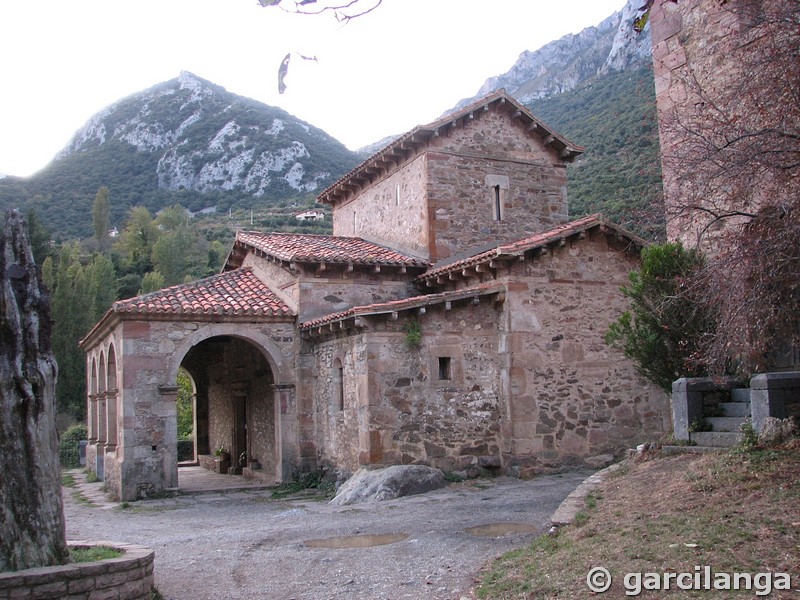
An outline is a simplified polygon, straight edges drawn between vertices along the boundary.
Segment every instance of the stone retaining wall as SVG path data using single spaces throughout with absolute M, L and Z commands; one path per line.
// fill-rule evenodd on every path
M 79 600 L 104 599 L 127 600 L 149 600 L 154 581 L 153 568 L 155 554 L 153 550 L 140 546 L 106 541 L 85 542 L 69 542 L 70 547 L 108 546 L 121 550 L 125 553 L 119 557 L 96 562 L 72 563 L 66 565 L 36 568 L 19 571 L 0 573 L 0 600 L 21 599 L 39 600 L 50 599 Z

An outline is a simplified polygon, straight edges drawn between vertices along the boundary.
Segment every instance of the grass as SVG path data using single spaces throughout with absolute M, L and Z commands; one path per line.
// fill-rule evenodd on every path
M 71 491 L 72 497 L 76 502 L 85 506 L 94 506 L 94 503 L 88 498 L 82 494 L 80 490 L 75 489 Z
M 99 546 L 74 546 L 70 547 L 69 552 L 71 560 L 76 563 L 91 562 L 116 558 L 123 555 L 124 551 L 107 546 L 97 545 Z
M 477 592 L 478 599 L 583 599 L 593 595 L 586 586 L 586 576 L 593 567 L 604 566 L 614 577 L 612 588 L 601 596 L 609 598 L 626 598 L 625 573 L 695 573 L 695 567 L 709 565 L 715 573 L 793 573 L 795 589 L 800 581 L 800 442 L 774 450 L 734 451 L 716 454 L 668 456 L 630 465 L 624 474 L 610 477 L 588 500 L 572 526 L 563 528 L 557 535 L 539 537 L 530 546 L 508 553 L 484 567 Z M 754 591 L 729 592 L 712 590 L 695 591 L 676 590 L 665 595 L 675 598 L 753 598 Z M 665 591 L 644 591 L 637 598 L 661 598 Z M 769 598 L 795 598 L 795 592 L 773 591 Z

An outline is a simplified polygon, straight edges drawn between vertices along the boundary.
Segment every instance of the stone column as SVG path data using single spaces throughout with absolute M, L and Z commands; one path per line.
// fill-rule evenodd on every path
M 85 464 L 88 469 L 92 470 L 96 470 L 97 442 L 97 405 L 98 403 L 96 394 L 89 394 L 87 404 L 87 416 L 88 442 L 86 446 Z
M 96 449 L 95 470 L 98 479 L 104 480 L 104 469 L 107 438 L 107 428 L 106 393 L 97 394 L 97 433 Z
M 275 439 L 277 475 L 281 481 L 290 480 L 295 468 L 300 467 L 301 455 L 305 456 L 305 451 L 300 447 L 298 421 L 295 393 L 295 386 L 291 384 L 274 384 L 273 388 L 275 396 Z
M 88 394 L 88 416 L 87 421 L 88 437 L 88 441 L 92 444 L 96 443 L 97 439 L 98 424 L 97 423 L 97 400 L 98 402 L 97 394 Z
M 177 385 L 159 385 L 158 390 L 160 396 L 158 404 L 153 410 L 160 418 L 160 426 L 158 431 L 152 432 L 153 449 L 161 456 L 163 472 L 163 483 L 164 489 L 173 488 L 178 489 L 177 424 L 177 397 L 179 389 Z
M 786 404 L 794 402 L 800 404 L 800 372 L 789 372 L 767 373 L 754 376 L 751 380 L 751 411 L 754 430 L 757 434 L 761 433 L 767 416 L 782 419 L 787 418 Z

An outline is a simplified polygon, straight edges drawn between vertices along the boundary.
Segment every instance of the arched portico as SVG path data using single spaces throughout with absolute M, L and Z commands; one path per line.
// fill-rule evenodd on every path
M 189 351 L 203 341 L 213 337 L 228 336 L 245 340 L 257 348 L 268 362 L 273 374 L 276 384 L 294 384 L 294 372 L 283 352 L 273 339 L 254 328 L 237 323 L 214 323 L 202 325 L 182 342 L 169 357 L 165 384 L 175 381 L 180 367 Z
M 185 340 L 170 357 L 166 377 L 169 383 L 181 366 L 191 375 L 195 389 L 195 433 L 198 460 L 201 466 L 244 475 L 272 483 L 280 481 L 291 472 L 293 465 L 284 462 L 284 444 L 290 447 L 298 445 L 295 439 L 284 439 L 284 432 L 293 432 L 296 428 L 282 421 L 295 419 L 294 414 L 285 415 L 287 390 L 293 390 L 292 369 L 288 369 L 286 357 L 274 341 L 260 332 L 233 324 L 214 324 L 201 327 Z M 231 457 L 230 461 L 215 461 L 214 451 L 223 447 Z
M 246 458 L 257 451 L 269 470 L 268 479 L 275 482 L 291 474 L 299 458 L 297 415 L 295 406 L 293 356 L 295 315 L 250 269 L 241 269 L 116 303 L 82 342 L 91 374 L 88 399 L 93 428 L 99 450 L 101 438 L 105 452 L 105 482 L 111 496 L 124 500 L 134 500 L 179 487 L 177 451 L 177 370 L 185 363 L 201 393 L 208 395 L 208 407 L 221 415 L 238 401 L 242 435 L 237 438 L 231 413 L 219 419 L 218 425 L 229 418 L 229 432 L 213 431 L 206 425 L 205 451 L 211 453 L 213 444 L 234 446 Z M 246 431 L 248 416 L 267 442 Z

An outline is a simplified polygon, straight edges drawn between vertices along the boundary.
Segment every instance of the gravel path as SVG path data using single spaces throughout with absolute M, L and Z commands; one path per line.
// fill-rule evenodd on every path
M 315 499 L 272 500 L 268 490 L 233 490 L 130 503 L 126 508 L 103 501 L 100 484 L 79 483 L 77 490 L 65 489 L 64 498 L 68 540 L 110 540 L 144 545 L 156 550 L 155 573 L 156 586 L 166 600 L 290 599 L 443 600 L 471 598 L 470 590 L 477 572 L 491 558 L 526 543 L 549 527 L 550 516 L 587 475 L 586 471 L 539 477 L 528 481 L 506 478 L 470 481 L 426 494 L 384 502 L 338 507 Z M 319 548 L 305 544 L 311 540 L 369 534 L 406 534 L 406 538 L 391 544 L 351 548 Z M 497 537 L 476 536 L 464 531 L 468 528 L 495 523 L 527 523 L 534 532 L 513 533 Z M 74 496 L 78 491 L 93 504 L 80 503 Z

